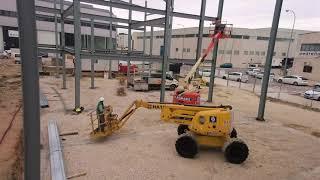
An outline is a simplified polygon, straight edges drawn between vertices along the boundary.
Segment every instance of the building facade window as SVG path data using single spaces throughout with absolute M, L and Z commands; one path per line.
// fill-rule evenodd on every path
M 303 70 L 303 72 L 308 73 L 312 73 L 312 66 L 308 65 L 304 65 Z
M 269 40 L 269 37 L 267 37 L 257 36 L 257 40 Z
M 190 52 L 190 48 L 187 48 L 187 52 Z
M 259 51 L 255 51 L 255 55 L 258 56 L 260 55 L 260 52 Z
M 254 55 L 254 51 L 250 51 L 250 55 Z
M 243 39 L 249 39 L 250 37 L 251 36 L 245 35 L 243 35 Z
M 239 53 L 239 50 L 234 50 L 234 55 L 239 55 L 240 51 Z
M 219 54 L 224 54 L 224 50 L 219 50 Z
M 179 48 L 176 48 L 176 52 L 180 51 L 179 50 Z
M 244 55 L 248 55 L 248 51 L 244 51 Z
M 183 52 L 186 52 L 186 48 L 183 48 Z
M 310 44 L 301 44 L 300 52 L 301 51 L 320 51 L 320 43 L 314 43 Z
M 231 38 L 236 39 L 242 39 L 242 35 L 231 35 Z
M 226 54 L 232 54 L 232 50 L 228 50 L 227 49 Z
M 284 52 L 282 52 L 282 56 L 286 56 L 286 53 Z
M 262 51 L 260 52 L 261 56 L 265 56 L 265 51 Z

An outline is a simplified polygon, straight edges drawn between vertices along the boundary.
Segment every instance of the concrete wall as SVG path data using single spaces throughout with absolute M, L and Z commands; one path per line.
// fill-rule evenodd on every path
M 299 34 L 298 40 L 298 44 L 296 47 L 296 58 L 294 59 L 294 63 L 290 74 L 294 74 L 301 75 L 311 80 L 320 82 L 320 51 L 301 51 L 301 44 L 311 44 L 315 43 L 320 44 L 320 32 L 316 32 L 314 33 L 308 33 L 300 35 Z M 303 67 L 306 65 L 312 66 L 312 71 L 311 73 L 303 72 Z
M 265 63 L 268 44 L 269 40 L 257 40 L 257 36 L 264 37 L 270 37 L 270 28 L 255 29 L 241 28 L 233 28 L 232 35 L 245 35 L 251 37 L 248 39 L 234 39 L 236 38 L 221 39 L 219 43 L 219 50 L 217 60 L 217 65 L 230 62 L 236 67 L 247 67 L 249 63 L 259 63 L 263 64 Z M 170 57 L 173 58 L 195 59 L 197 46 L 197 37 L 181 37 L 177 38 L 172 38 L 171 41 Z M 275 46 L 275 50 L 276 54 L 273 58 L 282 59 L 287 56 L 286 55 L 289 40 L 282 41 L 278 40 Z M 163 38 L 156 38 L 163 35 L 163 31 L 154 31 L 153 54 L 158 56 L 160 53 L 160 48 L 163 44 Z M 143 32 L 133 32 L 134 49 L 138 50 L 142 50 L 143 44 L 143 39 L 139 38 L 143 36 Z M 183 29 L 175 29 L 172 31 L 172 35 L 192 34 L 198 34 L 198 28 L 185 28 Z M 276 38 L 290 38 L 290 29 L 280 29 Z M 204 37 L 201 50 L 202 53 L 207 47 L 212 39 L 208 37 Z M 294 57 L 295 53 L 296 41 L 293 41 L 290 51 L 289 57 Z M 149 54 L 150 40 L 146 39 L 146 54 Z M 206 26 L 204 29 L 204 34 L 208 34 L 210 29 Z M 298 34 L 306 32 L 297 30 L 294 35 L 295 38 Z M 212 57 L 212 50 L 206 59 L 211 61 Z M 227 54 L 226 51 L 231 51 L 233 54 Z M 147 32 L 146 36 L 150 36 L 150 32 Z M 187 52 L 182 52 L 184 47 Z M 239 54 L 236 54 L 235 51 L 239 51 Z M 244 54 L 248 50 L 248 55 Z M 252 50 L 253 54 L 249 54 Z

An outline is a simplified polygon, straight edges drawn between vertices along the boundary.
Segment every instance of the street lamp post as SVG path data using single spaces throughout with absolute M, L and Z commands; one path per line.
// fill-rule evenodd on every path
M 284 68 L 284 75 L 287 75 L 287 66 L 288 60 L 290 49 L 292 39 L 293 33 L 293 32 L 295 25 L 296 16 L 294 11 L 289 9 L 287 9 L 286 12 L 290 12 L 294 15 L 294 19 L 293 24 L 291 31 L 289 42 L 286 56 Z
M 183 34 L 182 45 L 182 55 L 181 59 L 185 58 L 184 57 L 183 54 L 184 56 L 184 43 L 185 33 L 183 30 Z M 184 29 L 185 26 L 181 24 L 176 24 L 183 27 Z

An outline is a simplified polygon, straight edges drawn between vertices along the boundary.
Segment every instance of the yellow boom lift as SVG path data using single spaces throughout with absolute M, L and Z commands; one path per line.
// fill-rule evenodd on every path
M 177 131 L 179 136 L 175 144 L 176 150 L 179 155 L 186 158 L 193 158 L 198 152 L 199 146 L 208 146 L 222 149 L 224 153 L 226 160 L 232 163 L 239 164 L 245 161 L 249 152 L 247 145 L 237 137 L 237 132 L 232 126 L 232 107 L 228 105 L 226 106 L 221 105 L 219 106 L 195 106 L 172 104 L 168 103 L 148 102 L 141 100 L 136 100 L 129 106 L 121 117 L 113 113 L 113 109 L 111 106 L 107 106 L 104 113 L 105 123 L 99 125 L 99 121 L 95 119 L 93 114 L 91 112 L 91 121 L 92 131 L 89 135 L 93 138 L 106 137 L 121 129 L 138 108 L 142 107 L 148 109 L 157 109 L 161 110 L 161 118 L 164 122 L 175 123 L 179 125 Z

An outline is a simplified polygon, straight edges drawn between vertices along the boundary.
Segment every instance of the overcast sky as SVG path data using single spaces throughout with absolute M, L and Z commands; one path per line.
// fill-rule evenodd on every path
M 229 23 L 233 24 L 234 27 L 257 28 L 270 27 L 272 23 L 272 19 L 276 0 L 224 0 L 223 19 Z M 291 28 L 293 23 L 293 14 L 285 12 L 286 9 L 290 9 L 294 11 L 296 15 L 296 29 L 320 31 L 320 13 L 319 9 L 320 5 L 320 0 L 283 0 L 282 10 L 279 27 L 284 28 Z M 200 14 L 201 0 L 174 0 L 174 11 L 192 14 Z M 173 28 L 188 27 L 193 27 L 198 26 L 198 21 L 178 18 L 174 18 L 173 23 Z M 218 0 L 207 0 L 206 9 L 206 16 L 216 16 L 217 12 Z M 148 7 L 160 9 L 165 9 L 165 2 L 162 0 L 148 0 Z M 128 11 L 114 8 L 113 11 L 117 17 L 126 18 L 128 17 Z M 138 20 L 143 20 L 143 13 L 137 12 L 133 12 L 133 19 Z M 144 6 L 145 0 L 132 0 L 134 4 Z M 160 16 L 151 16 L 147 18 L 153 19 Z M 209 22 L 205 22 L 205 26 L 209 26 Z

